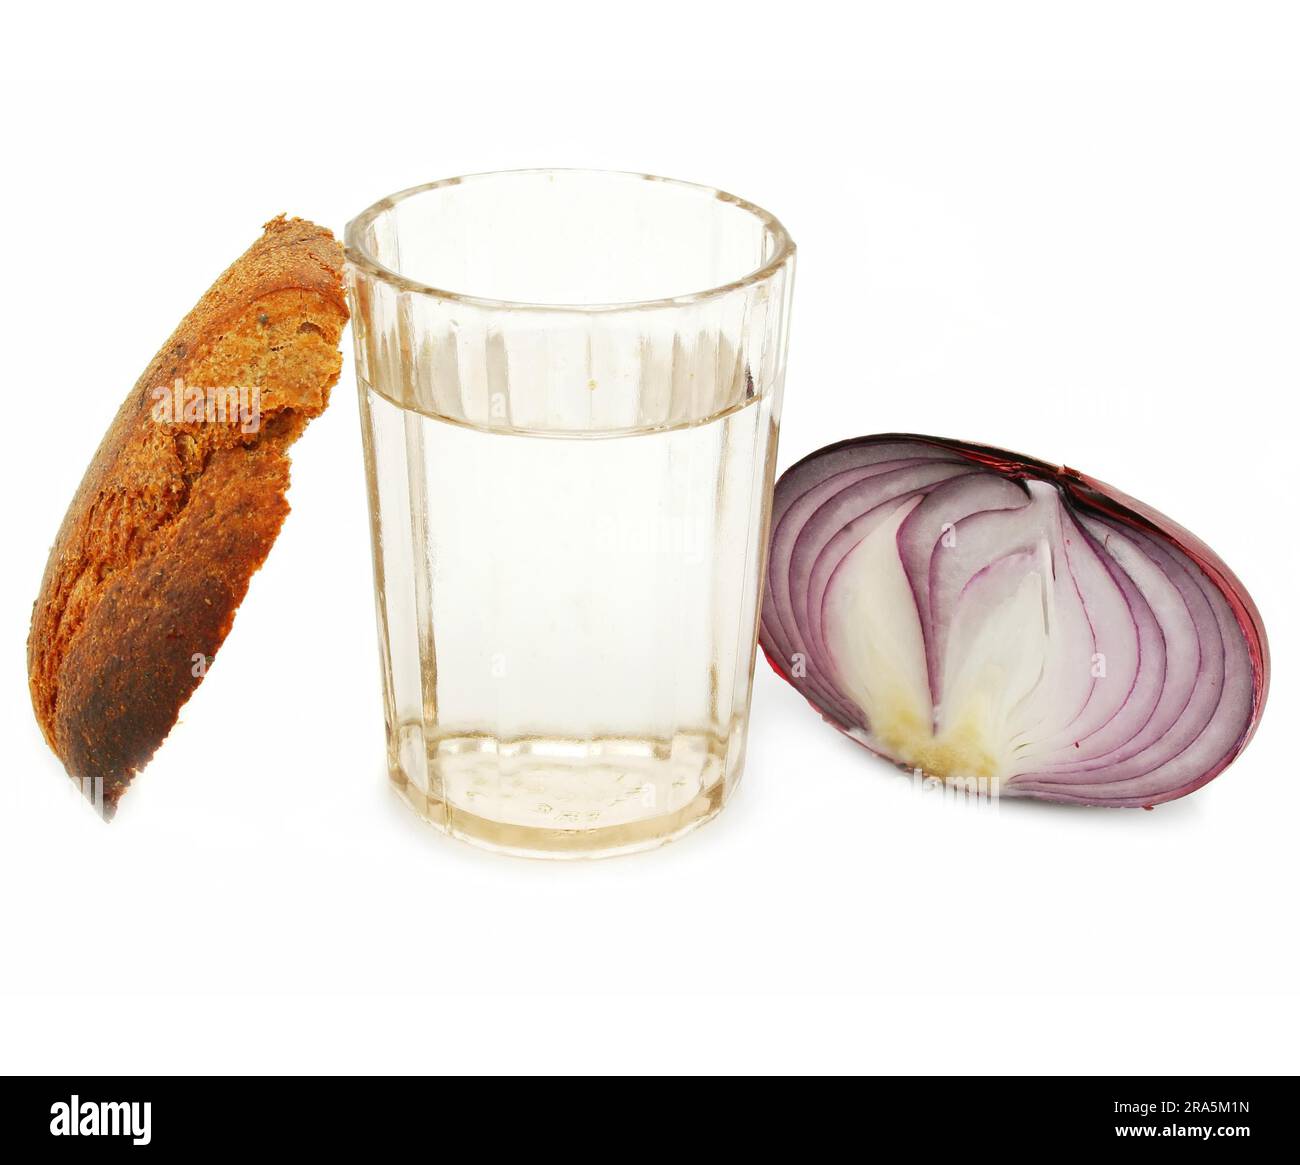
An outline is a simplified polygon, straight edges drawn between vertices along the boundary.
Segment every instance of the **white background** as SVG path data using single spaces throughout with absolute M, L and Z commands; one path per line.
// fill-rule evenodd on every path
M 4 570 L 0 577 L 0 1069 L 23 1072 L 450 1071 L 1280 1072 L 1300 1068 L 1296 904 L 1300 781 L 1295 750 L 1297 617 L 1295 393 L 1300 385 L 1300 184 L 1296 32 L 1276 8 L 1244 5 L 908 6 L 608 5 L 341 7 L 319 4 L 279 17 L 266 5 L 90 15 L 6 16 L 3 146 L 5 387 Z M 760 664 L 748 772 L 736 799 L 713 825 L 657 853 L 597 864 L 546 864 L 491 857 L 436 835 L 387 791 L 359 437 L 350 356 L 333 406 L 294 450 L 292 514 L 208 680 L 108 828 L 81 803 L 40 738 L 27 697 L 23 639 L 50 541 L 101 432 L 153 352 L 216 274 L 282 209 L 334 227 L 381 195 L 438 176 L 538 164 L 637 169 L 717 184 L 774 210 L 800 246 L 780 464 L 844 436 L 902 428 L 1004 445 L 1088 471 L 1150 502 L 1205 536 L 1250 586 L 1268 623 L 1276 662 L 1270 708 L 1249 752 L 1206 790 L 1150 813 L 1003 804 L 998 814 L 966 812 L 919 793 L 824 724 Z

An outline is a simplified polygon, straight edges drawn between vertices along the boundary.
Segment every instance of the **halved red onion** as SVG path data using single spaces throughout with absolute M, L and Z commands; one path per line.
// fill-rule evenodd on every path
M 1265 704 L 1269 674 L 1268 645 L 1259 613 L 1240 580 L 1202 541 L 1152 508 L 1082 473 L 990 447 L 906 433 L 853 439 L 815 452 L 784 473 L 777 485 L 760 641 L 770 662 L 827 720 L 869 749 L 905 768 L 946 780 L 991 782 L 1000 795 L 1109 806 L 1149 806 L 1187 794 L 1217 776 L 1247 745 Z

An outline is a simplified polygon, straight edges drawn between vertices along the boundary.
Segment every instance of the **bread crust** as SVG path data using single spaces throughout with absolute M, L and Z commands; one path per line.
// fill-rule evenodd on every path
M 342 251 L 330 232 L 307 221 L 281 216 L 266 224 L 263 235 L 215 282 L 156 355 L 113 419 L 76 492 L 52 548 L 34 611 L 28 643 L 29 680 L 34 710 L 48 744 L 109 819 L 128 783 L 160 747 L 229 631 L 253 573 L 262 565 L 288 512 L 289 445 L 326 406 L 341 366 L 339 340 L 348 315 L 342 287 Z M 256 419 L 159 413 L 178 381 L 185 389 L 241 390 L 259 402 Z

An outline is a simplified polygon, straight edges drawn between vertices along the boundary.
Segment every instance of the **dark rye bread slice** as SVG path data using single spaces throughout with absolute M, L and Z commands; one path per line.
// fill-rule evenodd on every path
M 325 407 L 341 367 L 340 336 L 347 320 L 340 247 L 330 232 L 307 221 L 280 217 L 265 225 L 263 236 L 218 279 L 171 336 L 127 397 L 88 467 L 51 550 L 28 639 L 29 682 L 35 713 L 49 745 L 109 819 L 133 775 L 146 765 L 171 729 L 227 634 L 254 572 L 262 565 L 288 512 L 289 446 Z M 215 407 L 175 411 L 168 402 L 211 400 Z M 246 389 L 242 396 L 224 396 L 207 390 Z M 191 395 L 177 397 L 178 380 Z

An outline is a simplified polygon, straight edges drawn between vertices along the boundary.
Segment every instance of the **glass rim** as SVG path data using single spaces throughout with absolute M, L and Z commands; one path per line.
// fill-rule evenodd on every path
M 491 310 L 551 313 L 597 313 L 665 309 L 688 306 L 721 297 L 769 278 L 793 258 L 797 247 L 783 224 L 773 214 L 744 199 L 708 185 L 637 172 L 577 167 L 535 167 L 506 170 L 487 171 L 441 179 L 402 190 L 376 201 L 348 222 L 343 236 L 346 260 L 373 278 L 403 291 Z M 586 304 L 540 303 L 472 295 L 434 286 L 412 279 L 378 261 L 362 242 L 365 232 L 384 212 L 417 195 L 471 181 L 528 174 L 561 174 L 635 178 L 681 188 L 735 206 L 760 222 L 776 243 L 774 252 L 766 262 L 734 279 L 702 290 L 652 299 Z

